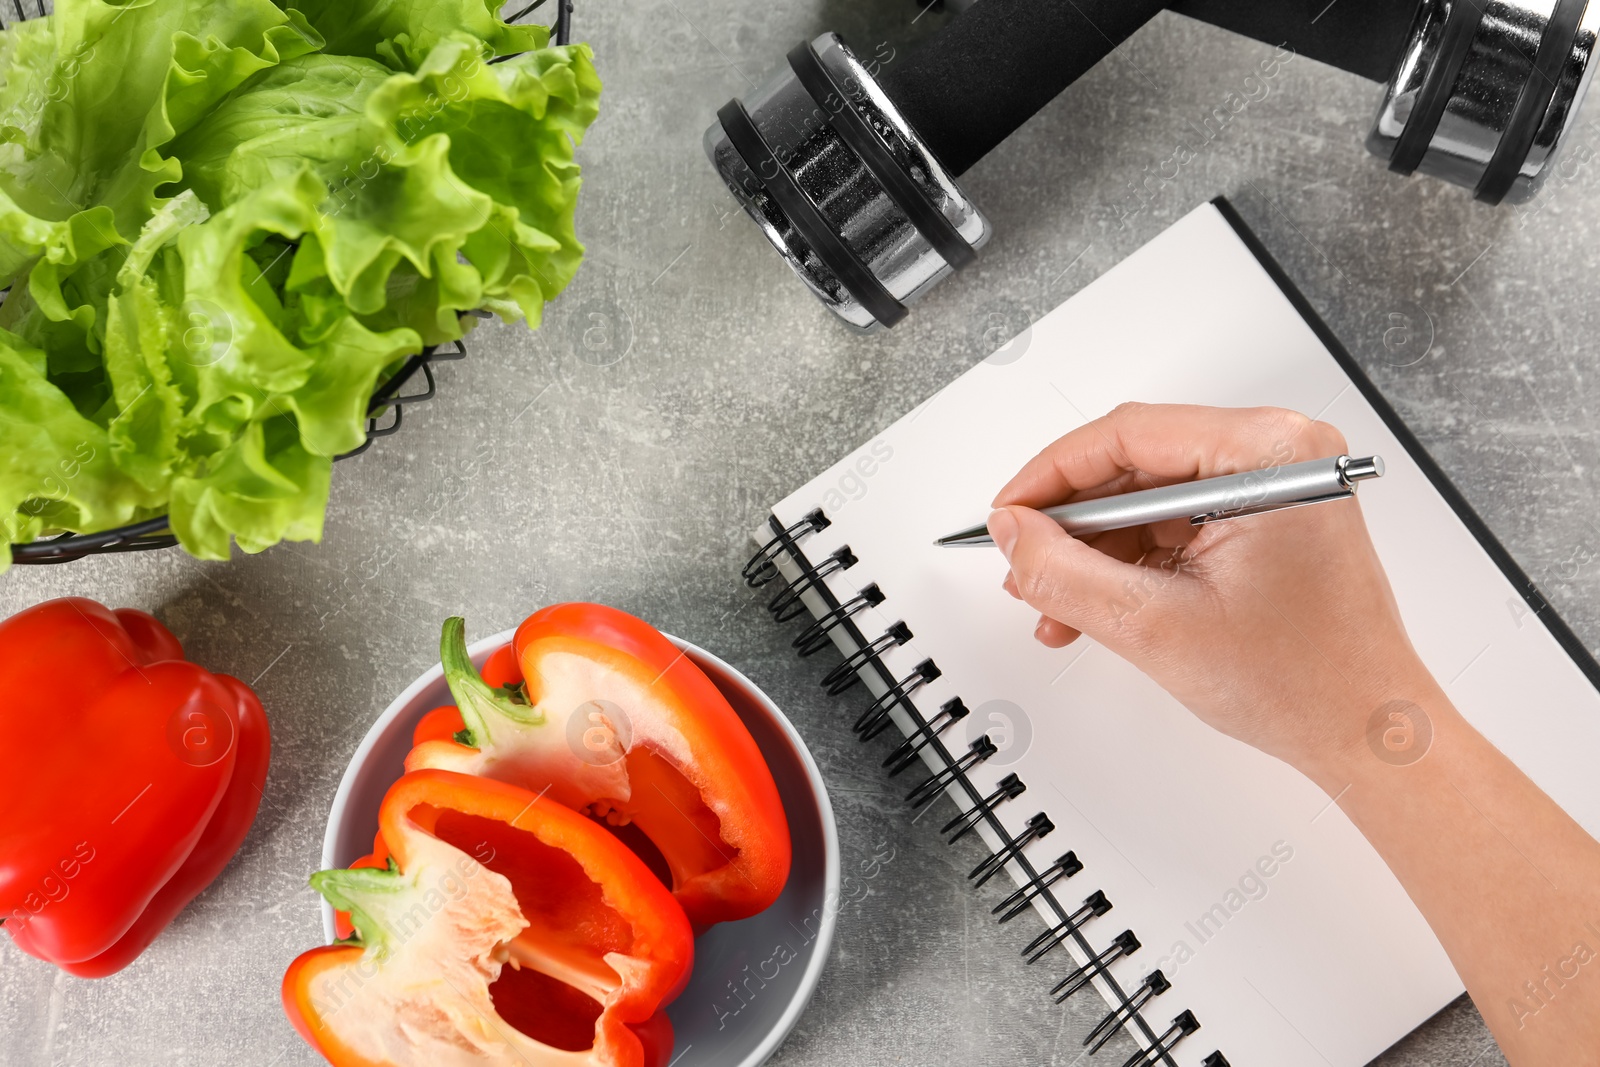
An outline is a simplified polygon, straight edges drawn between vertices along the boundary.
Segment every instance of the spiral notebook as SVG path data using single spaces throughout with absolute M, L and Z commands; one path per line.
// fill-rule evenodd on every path
M 1353 1067 L 1366 1063 L 1464 991 L 1444 952 L 1395 878 L 1328 797 L 1288 767 L 1206 727 L 1135 669 L 1087 639 L 1058 651 L 1030 640 L 1034 614 L 999 590 L 1005 563 L 995 551 L 935 549 L 932 539 L 980 518 L 994 491 L 1045 443 L 1125 400 L 1290 407 L 1335 423 L 1358 452 L 1382 455 L 1388 474 L 1362 492 L 1363 509 L 1417 649 L 1462 711 L 1592 833 L 1600 834 L 1600 797 L 1591 784 L 1600 755 L 1600 671 L 1224 200 L 1200 207 L 1000 350 L 775 507 L 746 579 L 770 587 L 772 614 L 801 630 L 794 643 L 803 655 L 834 645 L 846 658 L 823 677 L 864 739 L 862 758 L 880 759 L 913 804 L 938 803 L 945 836 L 980 834 L 991 855 L 972 875 L 1007 941 L 1059 979 L 1057 997 L 1101 994 L 1108 1009 L 1086 1046 L 1125 1031 L 1142 1051 L 1098 1058 L 1133 1067 Z

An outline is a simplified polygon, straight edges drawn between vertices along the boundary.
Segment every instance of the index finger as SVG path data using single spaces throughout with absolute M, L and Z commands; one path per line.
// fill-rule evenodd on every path
M 1021 505 L 1038 508 L 1058 504 L 1120 482 L 1128 489 L 1245 471 L 1338 453 L 1345 448 L 1342 436 L 1332 427 L 1291 410 L 1271 407 L 1239 408 L 1128 403 L 1064 435 L 1036 455 L 997 493 L 992 506 Z

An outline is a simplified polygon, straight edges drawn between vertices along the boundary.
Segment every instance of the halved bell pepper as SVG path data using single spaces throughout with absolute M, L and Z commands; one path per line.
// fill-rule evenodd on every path
M 772 775 L 756 743 L 726 698 L 699 667 L 652 626 L 620 610 L 595 604 L 569 603 L 544 608 L 520 624 L 509 652 L 496 652 L 480 677 L 467 654 L 463 619 L 447 619 L 441 637 L 441 661 L 460 714 L 457 739 L 442 739 L 443 720 L 427 721 L 406 768 L 444 768 L 516 783 L 604 821 L 661 875 L 697 928 L 753 915 L 774 903 L 787 879 L 792 855 L 788 825 Z
M 406 774 L 390 789 L 380 807 L 380 832 L 392 858 L 386 867 L 321 871 L 311 884 L 353 919 L 355 939 L 303 953 L 290 965 L 282 985 L 283 1005 L 293 1026 L 336 1067 L 467 1067 L 663 1067 L 672 1048 L 671 1028 L 662 1009 L 681 989 L 692 967 L 693 936 L 682 910 L 641 861 L 604 829 L 551 799 L 507 784 L 444 771 L 426 770 Z
M 19 948 L 83 978 L 115 973 L 138 956 L 190 900 L 215 879 L 242 842 L 258 809 L 270 757 L 270 734 L 259 701 L 244 683 L 184 661 L 180 642 L 152 616 L 126 609 L 114 611 L 85 598 L 63 598 L 34 606 L 0 623 L 0 781 L 6 782 L 7 800 L 0 807 L 0 920 Z

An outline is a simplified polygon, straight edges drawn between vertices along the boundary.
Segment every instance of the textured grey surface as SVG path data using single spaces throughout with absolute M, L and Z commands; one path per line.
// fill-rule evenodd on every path
M 1293 61 L 1210 143 L 1196 128 L 1235 91 L 1270 49 L 1170 16 L 1159 18 L 965 178 L 998 233 L 977 267 L 942 287 L 893 333 L 864 340 L 842 331 L 802 290 L 712 179 L 698 142 L 716 107 L 763 76 L 792 43 L 831 27 L 862 45 L 901 46 L 942 19 L 906 1 L 629 0 L 626 5 L 579 4 L 579 35 L 594 42 L 607 87 L 602 118 L 580 154 L 587 174 L 579 225 L 590 259 L 537 334 L 491 324 L 471 338 L 471 358 L 442 371 L 440 397 L 364 456 L 339 466 L 324 540 L 206 565 L 174 552 L 102 559 L 0 575 L 0 611 L 68 593 L 153 610 L 179 634 L 195 660 L 255 683 L 272 717 L 276 751 L 265 804 L 242 854 L 132 968 L 98 984 L 70 979 L 0 942 L 0 1061 L 9 1064 L 303 1064 L 315 1061 L 284 1020 L 276 991 L 286 963 L 321 937 L 316 898 L 304 881 L 317 862 L 326 811 L 349 755 L 378 710 L 433 660 L 439 620 L 462 611 L 477 636 L 513 625 L 537 605 L 570 598 L 609 601 L 719 653 L 767 688 L 807 735 L 833 789 L 846 865 L 863 889 L 844 907 L 835 957 L 810 1010 L 775 1062 L 783 1064 L 1075 1064 L 1099 1005 L 1086 996 L 1058 1009 L 1043 995 L 1057 975 L 1024 966 L 1015 951 L 1029 931 L 997 931 L 986 913 L 998 895 L 964 886 L 978 845 L 948 849 L 906 810 L 815 683 L 824 665 L 798 662 L 736 575 L 766 504 L 788 492 L 1213 194 L 1229 196 L 1472 502 L 1591 648 L 1600 640 L 1596 411 L 1600 395 L 1590 342 L 1600 314 L 1591 295 L 1600 202 L 1593 115 L 1579 127 L 1567 171 L 1531 208 L 1482 209 L 1462 189 L 1390 176 L 1360 148 L 1377 87 L 1305 60 Z M 1461 1001 L 1380 1060 L 1388 1067 L 1503 1063 L 1471 1005 Z M 1395 313 L 1417 324 L 1410 347 L 1384 346 Z M 1196 152 L 1182 167 L 1167 163 L 1181 141 Z M 1130 191 L 1150 174 L 1144 203 Z

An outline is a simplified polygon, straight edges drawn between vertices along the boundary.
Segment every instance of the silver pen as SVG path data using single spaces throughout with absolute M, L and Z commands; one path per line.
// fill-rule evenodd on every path
M 1042 508 L 1044 514 L 1058 522 L 1067 533 L 1078 537 L 1185 517 L 1194 525 L 1353 497 L 1358 482 L 1383 476 L 1384 464 L 1380 457 L 1354 458 L 1346 455 L 1302 462 Z M 935 544 L 945 547 L 993 544 L 985 524 L 979 524 L 938 539 Z

